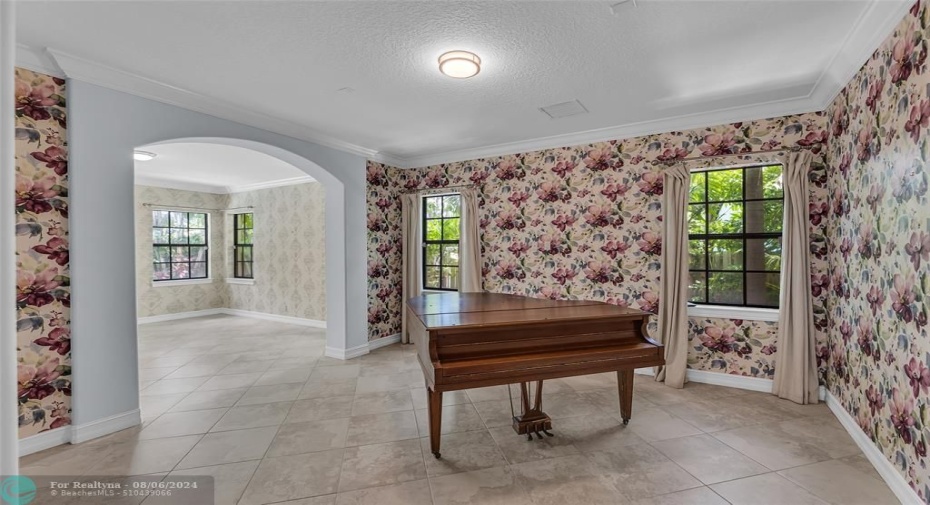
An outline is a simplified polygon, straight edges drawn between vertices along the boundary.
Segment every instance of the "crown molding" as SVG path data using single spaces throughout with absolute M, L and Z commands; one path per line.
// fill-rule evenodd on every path
M 140 174 L 136 174 L 134 180 L 134 184 L 138 186 L 146 186 L 187 191 L 203 193 L 222 194 L 228 194 L 228 187 L 223 185 L 218 185 L 166 178 L 149 176 Z
M 912 4 L 912 0 L 872 0 L 856 21 L 837 51 L 806 96 L 628 124 L 605 128 L 473 148 L 401 156 L 353 144 L 298 124 L 258 112 L 245 110 L 232 103 L 187 90 L 134 73 L 102 64 L 52 48 L 42 51 L 22 45 L 18 46 L 17 63 L 22 62 L 22 66 L 54 75 L 64 76 L 289 136 L 360 156 L 398 168 L 415 168 L 540 150 L 636 137 L 653 134 L 825 110 L 898 24 Z
M 892 33 L 913 5 L 913 0 L 873 0 L 859 17 L 838 50 L 821 75 L 810 95 L 818 105 L 818 110 L 826 110 L 867 62 L 873 54 Z
M 65 74 L 55 61 L 53 57 L 45 51 L 39 50 L 23 44 L 17 44 L 16 51 L 16 66 L 55 77 L 64 78 Z
M 344 141 L 307 127 L 262 113 L 245 109 L 234 103 L 197 93 L 135 73 L 96 62 L 52 48 L 45 49 L 67 77 L 205 114 L 299 139 L 341 151 L 368 158 L 375 156 L 377 151 Z
M 312 176 L 300 176 L 291 178 L 245 185 L 231 186 L 226 186 L 226 193 L 238 193 L 288 186 L 317 182 Z

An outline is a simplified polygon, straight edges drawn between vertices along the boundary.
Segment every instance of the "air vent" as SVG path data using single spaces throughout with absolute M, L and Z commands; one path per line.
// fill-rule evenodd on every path
M 539 109 L 553 119 L 558 119 L 571 116 L 588 113 L 588 110 L 577 100 L 555 104 L 548 106 L 542 107 Z

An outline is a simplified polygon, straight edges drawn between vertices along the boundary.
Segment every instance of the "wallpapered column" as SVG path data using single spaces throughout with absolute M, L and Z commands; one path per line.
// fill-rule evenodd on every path
M 16 193 L 17 302 L 19 426 L 20 438 L 70 424 L 71 394 L 70 343 L 70 296 L 68 222 L 68 164 L 65 83 L 62 79 L 22 69 L 16 69 Z
M 479 186 L 484 286 L 487 291 L 538 297 L 599 300 L 656 313 L 660 302 L 659 289 L 663 181 L 660 166 L 653 166 L 650 161 L 677 159 L 691 156 L 745 153 L 744 159 L 727 159 L 728 163 L 750 163 L 762 159 L 753 152 L 794 145 L 811 147 L 816 157 L 810 173 L 811 270 L 819 348 L 826 348 L 824 296 L 828 274 L 823 226 L 828 209 L 822 147 L 828 137 L 826 117 L 819 112 L 613 141 L 405 170 L 368 163 L 368 219 L 369 339 L 400 333 L 401 295 L 401 256 L 399 192 L 409 189 L 438 188 L 470 183 Z M 774 374 L 775 323 L 690 318 L 689 368 L 769 378 Z
M 927 453 L 930 440 L 930 332 L 927 325 L 930 312 L 930 168 L 930 132 L 930 69 L 926 63 L 930 42 L 930 11 L 919 1 L 828 109 L 831 135 L 827 157 L 830 166 L 828 184 L 833 210 L 827 229 L 831 271 L 822 284 L 829 292 L 829 345 L 818 357 L 828 365 L 829 389 L 926 503 L 930 501 L 930 472 Z

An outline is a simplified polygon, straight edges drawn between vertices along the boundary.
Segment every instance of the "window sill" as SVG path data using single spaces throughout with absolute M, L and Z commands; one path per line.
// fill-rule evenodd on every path
M 174 287 L 190 285 L 209 284 L 213 283 L 213 280 L 209 278 L 205 279 L 178 280 L 162 281 L 152 281 L 152 287 Z
M 225 281 L 227 284 L 248 285 L 255 285 L 255 279 L 237 278 L 226 278 Z
M 751 321 L 757 321 L 778 322 L 779 309 L 744 307 L 737 307 L 710 305 L 697 305 L 688 307 L 687 312 L 689 317 L 705 317 L 731 319 L 737 319 Z
M 423 289 L 422 288 L 421 293 L 426 294 L 440 294 L 453 293 L 457 293 L 460 291 L 456 290 L 454 291 L 448 290 L 443 290 L 427 289 Z

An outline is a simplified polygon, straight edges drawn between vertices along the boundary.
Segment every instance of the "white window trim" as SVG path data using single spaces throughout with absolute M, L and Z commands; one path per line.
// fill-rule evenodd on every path
M 212 278 L 204 278 L 202 279 L 178 279 L 174 280 L 152 281 L 152 287 L 174 287 L 190 285 L 207 284 L 213 283 Z
M 687 312 L 689 317 L 708 317 L 713 318 L 736 319 L 751 321 L 758 321 L 777 322 L 779 315 L 779 309 L 712 305 L 697 305 L 688 307 Z
M 246 285 L 255 285 L 255 278 L 242 278 L 228 277 L 224 280 L 227 284 Z

